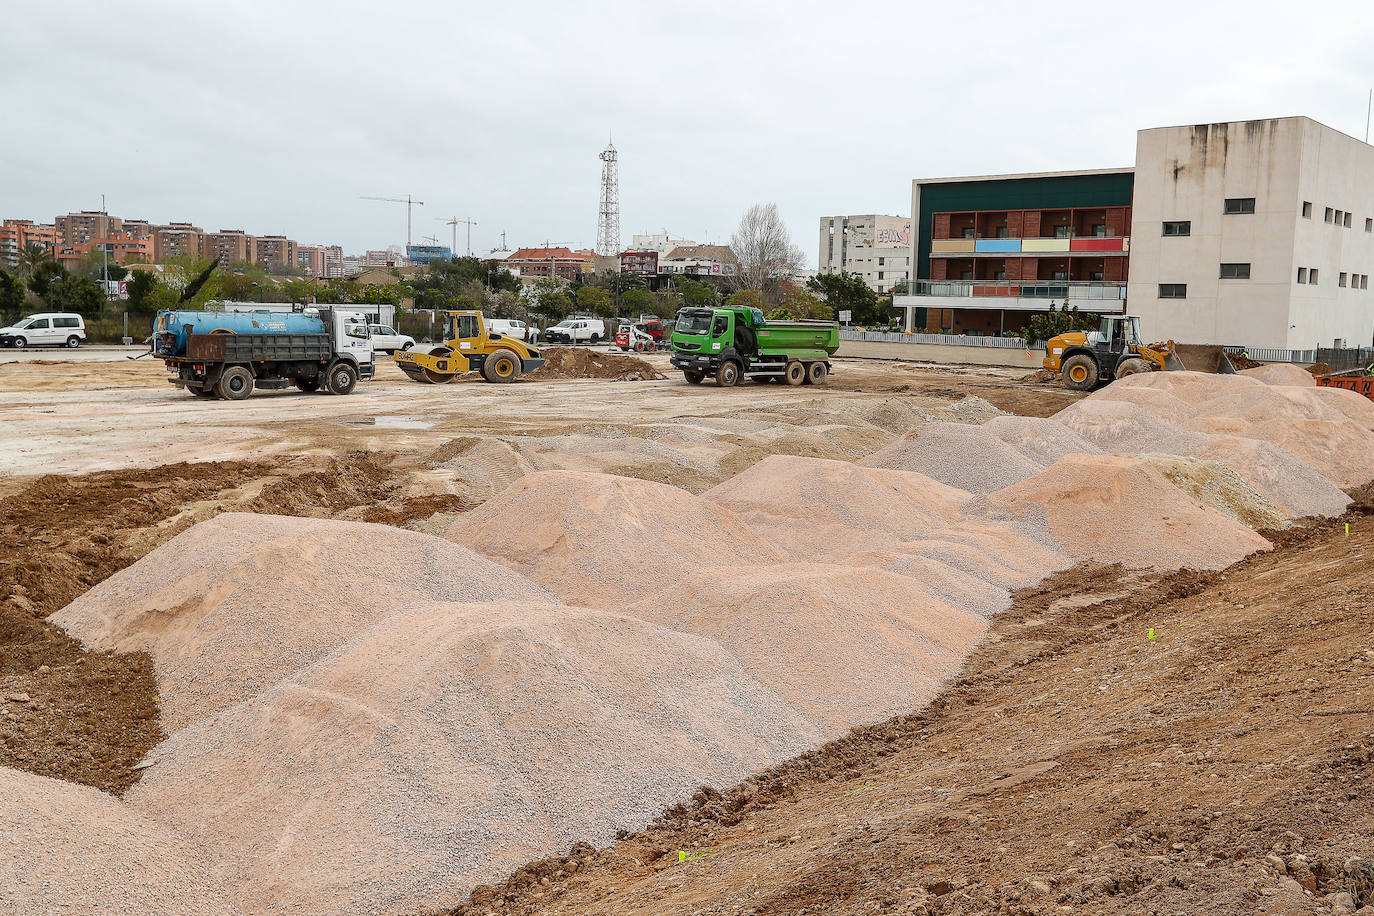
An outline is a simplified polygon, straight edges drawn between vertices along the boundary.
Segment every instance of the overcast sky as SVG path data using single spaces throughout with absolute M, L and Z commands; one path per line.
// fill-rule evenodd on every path
M 813 267 L 820 215 L 909 212 L 911 178 L 1130 165 L 1137 128 L 1303 114 L 1361 138 L 1374 71 L 1374 3 L 1032 3 L 998 4 L 735 2 L 307 3 L 4 2 L 0 14 L 0 216 L 51 220 L 55 213 L 99 208 L 103 192 L 113 215 L 285 235 L 305 243 L 339 243 L 349 253 L 405 241 L 405 206 L 360 200 L 360 195 L 415 196 L 414 237 L 453 238 L 440 218 L 473 217 L 472 248 L 485 254 L 505 230 L 509 245 L 595 245 L 601 151 L 610 133 L 621 156 L 621 241 L 645 230 L 725 243 L 746 206 L 775 201 Z

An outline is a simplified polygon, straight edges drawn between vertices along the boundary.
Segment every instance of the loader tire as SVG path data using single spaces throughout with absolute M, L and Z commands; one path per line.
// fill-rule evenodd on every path
M 1153 367 L 1150 363 L 1143 359 L 1137 358 L 1125 359 L 1118 365 L 1115 375 L 1117 379 L 1124 378 L 1131 375 L 1148 372 L 1152 371 Z
M 1062 369 L 1062 375 L 1066 386 L 1072 390 L 1089 391 L 1096 387 L 1099 379 L 1099 369 L 1096 360 L 1087 354 L 1079 353 L 1066 360 Z
M 514 352 L 506 349 L 497 349 L 487 356 L 483 363 L 481 372 L 486 381 L 494 383 L 509 383 L 519 378 L 520 372 L 520 359 Z
M 800 386 L 806 381 L 806 368 L 800 361 L 790 361 L 785 365 L 783 377 L 789 386 Z
M 252 394 L 254 387 L 254 380 L 252 374 L 245 368 L 241 366 L 233 366 L 223 372 L 215 387 L 217 393 L 222 397 L 229 400 L 244 400 Z

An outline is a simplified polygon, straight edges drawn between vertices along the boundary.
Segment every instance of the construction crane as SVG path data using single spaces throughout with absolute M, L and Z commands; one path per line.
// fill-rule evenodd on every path
M 405 198 L 393 197 L 361 196 L 360 199 L 398 203 L 403 203 L 407 205 L 407 248 L 411 247 L 411 214 L 413 205 L 424 205 L 423 201 L 414 200 L 409 194 Z
M 453 231 L 453 248 L 456 253 L 456 228 L 458 224 L 466 224 L 467 228 L 467 239 L 466 252 L 467 256 L 471 256 L 471 230 L 473 226 L 478 225 L 476 221 L 469 218 L 460 218 L 455 216 L 449 219 L 437 218 L 442 222 L 451 226 Z

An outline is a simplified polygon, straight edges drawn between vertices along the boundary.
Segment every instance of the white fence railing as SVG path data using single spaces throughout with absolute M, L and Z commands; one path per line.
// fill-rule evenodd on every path
M 850 329 L 842 329 L 840 335 L 842 340 L 870 341 L 915 344 L 926 344 L 1017 349 L 1031 349 L 1025 340 L 1018 338 L 1010 338 L 990 336 L 955 335 L 916 333 L 865 331 Z

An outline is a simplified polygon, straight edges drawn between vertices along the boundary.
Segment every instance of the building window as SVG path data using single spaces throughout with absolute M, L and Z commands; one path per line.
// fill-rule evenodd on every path
M 1307 284 L 1307 268 L 1303 267 L 1299 267 L 1297 270 L 1297 284 Z
M 1092 236 L 1100 238 L 1105 238 L 1107 234 L 1106 225 L 1105 224 L 1094 224 L 1092 227 Z
M 974 227 L 965 227 L 962 231 L 962 238 L 967 239 L 974 239 Z
M 1333 218 L 1334 210 L 1330 207 L 1326 207 L 1325 212 L 1324 221 L 1329 224 L 1333 222 Z
M 1361 280 L 1361 289 L 1363 290 L 1368 289 L 1368 285 L 1369 275 L 1362 275 Z
M 877 279 L 880 280 L 884 279 L 884 272 L 881 271 L 877 273 Z
M 884 266 L 885 262 L 885 258 L 883 257 L 879 257 L 878 260 L 878 265 L 880 266 Z
M 1313 267 L 1309 272 L 1309 284 L 1314 285 L 1318 284 L 1319 269 Z
M 1340 272 L 1338 276 L 1338 287 L 1343 288 L 1347 287 L 1347 272 Z
M 1220 278 L 1227 279 L 1250 279 L 1250 263 L 1222 263 L 1220 266 Z
M 1344 224 L 1343 224 L 1345 228 L 1352 228 L 1352 214 L 1349 212 L 1345 212 L 1344 217 Z
M 1186 298 L 1186 284 L 1159 284 L 1159 292 L 1158 297 L 1162 299 L 1181 299 Z
M 1004 239 L 1008 237 L 1008 228 L 1005 226 L 1000 226 L 995 228 L 995 237 L 999 239 Z
M 1162 235 L 1167 237 L 1176 236 L 1180 237 L 1185 236 L 1190 236 L 1191 221 L 1164 221 L 1163 225 Z
M 1251 214 L 1255 212 L 1255 198 L 1227 198 L 1224 203 L 1224 214 Z
M 1104 271 L 1089 271 L 1089 282 L 1104 282 Z
M 1304 218 L 1311 219 L 1313 206 L 1310 201 L 1304 201 L 1302 204 L 1302 217 Z
M 1366 218 L 1365 223 L 1365 232 L 1374 232 L 1374 218 Z
M 960 281 L 973 281 L 973 270 L 964 270 L 960 272 Z
M 1068 281 L 1068 270 L 1055 270 L 1053 273 L 1053 281 Z
M 1006 281 L 1006 270 L 998 270 L 994 272 L 993 279 L 997 281 Z
M 1064 225 L 1059 225 L 1054 227 L 1054 238 L 1071 238 L 1070 226 Z

